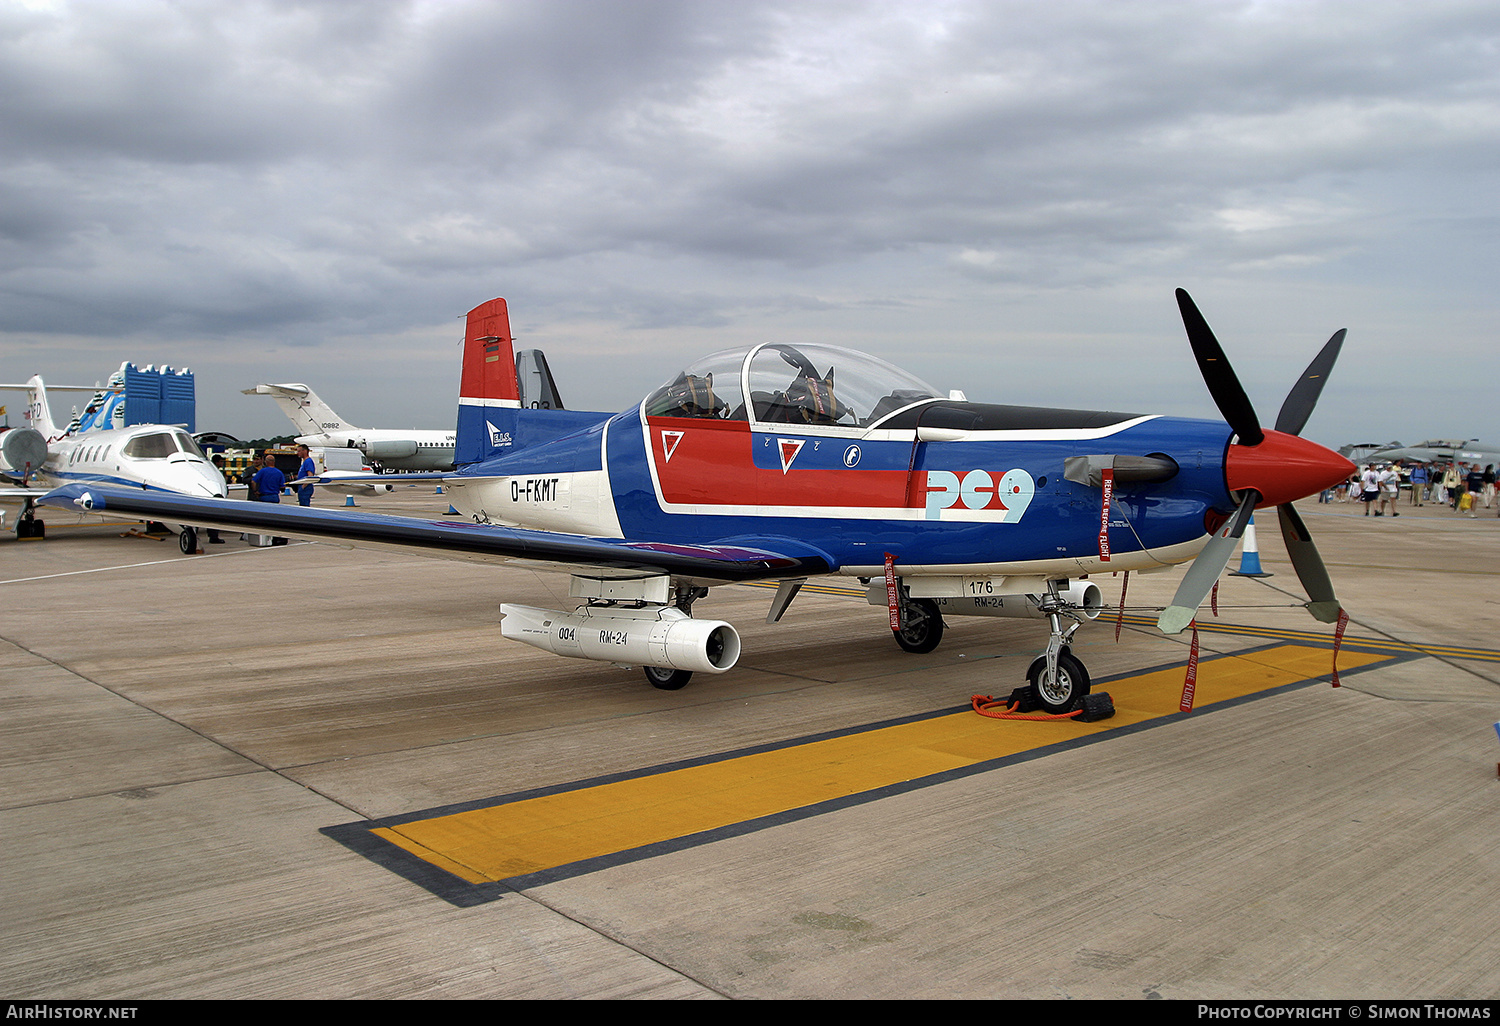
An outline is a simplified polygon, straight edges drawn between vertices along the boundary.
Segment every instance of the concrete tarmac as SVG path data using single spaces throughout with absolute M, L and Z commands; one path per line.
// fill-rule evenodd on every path
M 1271 511 L 1256 525 L 1265 579 L 1223 578 L 1217 620 L 1204 607 L 1198 708 L 1119 726 L 1019 725 L 964 713 L 972 694 L 1008 694 L 1046 639 L 1042 621 L 955 619 L 935 653 L 907 656 L 890 639 L 883 611 L 833 588 L 803 591 L 779 626 L 764 625 L 768 589 L 717 588 L 694 612 L 735 622 L 745 643 L 739 666 L 671 693 L 652 690 L 637 671 L 552 656 L 499 638 L 499 601 L 566 607 L 567 577 L 310 544 L 255 549 L 234 538 L 186 558 L 177 546 L 49 516 L 46 541 L 0 540 L 0 837 L 0 994 L 12 999 L 287 998 L 1495 998 L 1500 992 L 1500 629 L 1500 517 L 1403 506 L 1401 518 L 1363 517 L 1360 505 L 1299 503 L 1351 618 L 1344 651 L 1355 666 L 1333 690 L 1325 673 L 1230 702 L 1216 670 L 1287 644 L 1327 649 L 1333 632 L 1296 608 L 1297 585 Z M 580 787 L 650 779 L 673 798 L 670 771 L 781 748 L 795 738 L 873 736 L 866 727 L 973 716 L 977 736 L 1037 730 L 1047 743 L 1026 756 L 971 758 L 966 766 L 556 869 L 476 886 L 384 843 L 371 827 L 428 819 L 518 796 L 574 796 Z M 1120 641 L 1110 612 L 1080 631 L 1075 650 L 1128 719 L 1150 670 L 1180 678 L 1188 644 L 1147 627 L 1180 575 L 1131 576 Z M 430 490 L 410 486 L 361 507 L 430 516 L 447 508 Z M 1107 602 L 1118 602 L 1121 580 L 1100 578 Z

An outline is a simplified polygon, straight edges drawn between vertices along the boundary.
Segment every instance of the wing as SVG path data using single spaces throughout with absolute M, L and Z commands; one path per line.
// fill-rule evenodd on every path
M 452 520 L 439 521 L 338 509 L 321 509 L 110 488 L 86 484 L 70 484 L 47 493 L 38 503 L 72 511 L 134 519 L 145 518 L 199 527 L 328 541 L 361 548 L 400 549 L 434 557 L 483 562 L 525 561 L 574 571 L 589 568 L 606 576 L 647 572 L 720 582 L 812 576 L 832 572 L 838 565 L 829 553 L 793 539 L 776 537 L 727 539 L 707 546 L 589 537 Z

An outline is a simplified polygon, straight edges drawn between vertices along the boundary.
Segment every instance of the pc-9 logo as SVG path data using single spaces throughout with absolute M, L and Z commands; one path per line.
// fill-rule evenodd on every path
M 1035 493 L 1035 482 L 1025 470 L 1013 469 L 1001 474 L 998 483 L 988 471 L 976 469 L 961 473 L 934 470 L 926 472 L 925 518 L 931 520 L 941 519 L 942 511 L 957 507 L 973 511 L 999 511 L 999 517 L 982 517 L 1004 523 L 1016 523 L 1022 518 Z

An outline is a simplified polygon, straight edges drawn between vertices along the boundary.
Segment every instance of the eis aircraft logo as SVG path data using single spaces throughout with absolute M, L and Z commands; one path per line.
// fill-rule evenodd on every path
M 1014 523 L 1020 521 L 1035 494 L 1035 482 L 1026 470 L 1012 469 L 1001 474 L 998 480 L 988 471 L 975 469 L 964 472 L 931 470 L 925 473 L 925 517 L 929 520 L 941 520 L 945 510 L 984 512 L 986 516 L 961 518 Z

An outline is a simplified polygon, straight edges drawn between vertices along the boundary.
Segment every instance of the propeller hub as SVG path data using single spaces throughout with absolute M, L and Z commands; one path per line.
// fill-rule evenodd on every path
M 1299 436 L 1274 430 L 1265 430 L 1263 442 L 1254 446 L 1230 444 L 1225 463 L 1225 481 L 1231 493 L 1252 489 L 1262 496 L 1256 508 L 1281 505 L 1331 487 L 1349 477 L 1356 469 L 1353 463 L 1337 453 Z

